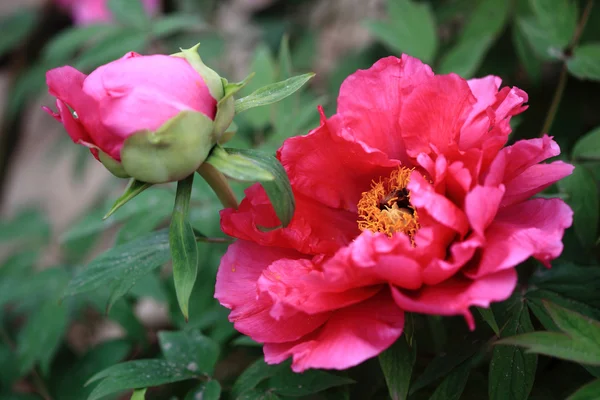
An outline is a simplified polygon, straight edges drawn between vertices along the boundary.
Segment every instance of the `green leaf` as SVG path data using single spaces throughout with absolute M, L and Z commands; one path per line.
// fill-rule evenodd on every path
M 580 388 L 574 393 L 570 396 L 569 396 L 567 400 L 597 400 L 600 392 L 600 379 L 597 379 L 586 385 Z
M 189 392 L 187 394 L 184 400 L 219 400 L 221 393 L 221 386 L 217 380 L 209 380 L 209 381 L 201 383 L 196 387 Z
M 131 348 L 131 344 L 124 340 L 114 340 L 102 343 L 93 348 L 80 359 L 71 364 L 68 369 L 64 371 L 58 376 L 51 376 L 55 386 L 56 399 L 65 400 L 79 400 L 87 398 L 93 389 L 92 385 L 84 387 L 85 382 L 96 372 L 122 361 L 127 355 Z
M 263 345 L 251 339 L 250 337 L 246 336 L 239 336 L 238 338 L 234 339 L 231 343 L 232 345 L 237 346 L 260 347 L 264 346 Z
M 379 362 L 385 378 L 390 396 L 392 400 L 402 400 L 407 398 L 413 366 L 416 358 L 416 352 L 414 341 L 412 349 L 409 345 L 405 336 L 401 336 L 391 347 L 379 355 Z
M 540 27 L 545 33 L 550 40 L 552 45 L 560 49 L 564 49 L 568 45 L 572 38 L 577 24 L 577 17 L 578 13 L 576 1 L 571 0 L 528 0 L 534 15 Z
M 551 321 L 548 325 L 541 317 L 537 311 L 536 315 L 547 329 L 551 329 L 558 330 L 558 328 L 551 319 L 544 305 L 543 306 L 544 301 L 549 301 L 571 310 L 575 310 L 580 313 L 594 319 L 600 319 L 600 310 L 597 309 L 579 301 L 564 296 L 548 290 L 534 290 L 527 293 L 526 297 L 530 305 L 534 304 L 539 307 L 541 312 Z
M 488 390 L 490 400 L 519 399 L 527 400 L 533 386 L 537 364 L 537 356 L 529 354 L 517 347 L 498 346 L 494 348 L 489 371 L 489 383 Z M 523 302 L 519 301 L 512 307 L 509 320 L 501 331 L 501 337 L 509 337 L 500 341 L 501 342 L 510 340 L 514 335 L 526 332 L 530 332 L 534 329 L 530 319 L 529 313 L 527 308 Z
M 91 393 L 87 400 L 96 400 L 108 395 L 114 393 L 129 389 L 138 389 L 166 384 L 191 379 L 198 377 L 197 373 L 188 369 L 185 365 L 180 365 L 169 361 L 157 359 L 150 359 L 148 360 L 136 360 L 114 365 L 94 375 L 86 384 L 101 380 L 97 387 Z
M 193 15 L 181 13 L 175 13 L 164 16 L 157 20 L 153 21 L 151 28 L 152 30 L 152 34 L 157 38 L 161 38 L 181 32 L 190 31 L 190 32 L 197 31 L 206 27 L 206 25 L 197 15 Z
M 126 221 L 120 228 L 115 241 L 115 245 L 120 245 L 129 242 L 142 236 L 148 234 L 158 228 L 165 220 L 165 215 L 162 213 L 149 213 L 147 214 L 142 214 L 134 216 Z
M 51 361 L 66 330 L 68 322 L 68 311 L 66 307 L 59 305 L 56 301 L 44 303 L 34 314 L 30 316 L 25 326 L 19 334 L 17 353 L 19 360 L 19 367 L 22 374 L 28 372 L 36 362 L 39 362 L 41 368 L 42 374 L 46 375 L 48 373 Z
M 572 158 L 578 160 L 587 160 L 600 161 L 600 126 L 599 126 L 584 135 L 578 139 L 573 148 L 571 155 Z
M 113 24 L 95 24 L 84 26 L 76 26 L 63 30 L 53 37 L 44 48 L 42 54 L 42 59 L 50 64 L 58 65 L 69 62 L 79 49 L 92 39 L 97 40 L 112 32 L 115 28 Z M 89 151 L 86 155 L 89 157 Z
M 487 308 L 477 307 L 477 309 L 484 320 L 492 329 L 497 336 L 500 336 L 500 331 L 495 318 L 493 312 L 491 308 Z
M 559 294 L 567 298 L 588 304 L 600 310 L 600 300 L 596 288 L 600 287 L 600 268 L 593 266 L 581 266 L 569 262 L 559 261 L 553 263 L 552 268 L 540 268 L 532 277 L 529 284 L 545 291 L 551 291 Z M 595 314 L 585 314 L 592 317 L 600 315 L 600 311 Z M 527 299 L 531 298 L 530 296 L 533 291 L 527 292 Z M 552 299 L 548 299 L 557 304 L 562 305 L 562 303 L 558 303 Z M 566 308 L 573 309 L 577 309 L 572 306 Z
M 390 22 L 384 22 L 372 21 L 367 24 L 370 31 L 392 50 L 399 53 L 404 53 L 420 59 L 427 64 L 433 61 L 438 45 L 438 38 L 436 30 L 435 18 L 428 4 L 415 2 L 410 0 L 388 0 L 388 11 Z
M 85 49 L 78 57 L 75 67 L 82 71 L 91 70 L 97 67 L 123 57 L 128 52 L 133 51 L 143 53 L 148 43 L 149 38 L 148 33 L 129 28 L 115 28 L 113 25 L 113 30 L 91 46 Z M 126 2 L 129 0 L 120 0 Z
M 586 79 L 598 81 L 600 80 L 600 43 L 589 43 L 576 47 L 572 56 L 567 59 L 567 66 L 570 73 L 580 79 Z
M 8 303 L 23 301 L 28 299 L 37 298 L 52 302 L 57 302 L 68 283 L 69 279 L 69 275 L 64 268 L 49 268 L 42 271 L 22 278 L 18 276 L 8 276 L 0 279 L 0 308 Z
M 574 212 L 573 221 L 573 226 L 576 234 L 584 247 L 591 248 L 595 243 L 598 237 L 597 230 L 600 206 L 596 181 L 591 173 L 584 166 L 576 164 L 573 173 L 559 181 L 558 184 L 562 191 L 568 195 L 567 202 Z
M 131 400 L 144 400 L 147 389 L 145 388 L 143 389 L 138 389 L 134 391 L 130 399 Z
M 242 372 L 238 377 L 231 390 L 232 396 L 235 398 L 239 397 L 240 395 L 253 389 L 261 382 L 273 376 L 283 369 L 289 369 L 289 363 L 285 363 L 277 365 L 269 365 L 265 363 L 262 357 L 261 357 Z
M 0 37 L 0 57 L 4 55 L 22 42 L 37 26 L 39 15 L 35 10 L 23 9 L 19 9 L 19 11 L 9 15 L 4 16 L 0 21 L 0 28 L 3 34 Z
M 466 78 L 473 76 L 481 64 L 488 50 L 501 33 L 509 15 L 510 3 L 504 0 L 482 0 L 476 7 L 472 13 L 468 22 L 465 26 L 456 45 L 442 58 L 439 69 L 439 73 L 444 74 L 454 72 Z
M 178 182 L 177 191 L 169 233 L 169 241 L 172 259 L 174 283 L 179 306 L 186 320 L 189 318 L 189 299 L 195 282 L 197 277 L 199 256 L 193 228 L 188 220 L 189 206 L 194 175 L 193 174 L 184 180 Z
M 537 56 L 526 39 L 522 29 L 518 23 L 513 23 L 512 32 L 512 40 L 518 57 L 529 78 L 535 83 L 540 82 L 542 62 Z
M 199 331 L 195 330 L 190 331 L 181 331 L 171 332 L 163 331 L 158 334 L 160 344 L 163 354 L 167 360 L 174 362 L 180 365 L 185 365 L 188 369 L 201 374 L 212 375 L 219 353 L 219 345 L 211 339 L 202 335 Z
M 94 260 L 85 268 L 80 271 L 69 283 L 64 296 L 68 296 L 91 291 L 101 288 L 124 288 L 128 289 L 135 284 L 138 279 L 170 260 L 168 234 L 166 230 L 155 232 L 123 245 L 115 247 L 107 251 Z
M 268 381 L 268 386 L 271 391 L 279 395 L 296 397 L 303 396 L 307 396 L 324 390 L 333 387 L 354 383 L 352 379 L 336 375 L 320 370 L 308 370 L 302 373 L 294 373 L 290 368 L 286 368 L 279 371 Z
M 103 219 L 110 217 L 113 213 L 145 190 L 153 185 L 149 183 L 139 181 L 135 179 L 131 179 L 128 184 L 124 192 L 115 202 L 111 208 L 106 214 Z
M 113 17 L 119 22 L 125 25 L 129 25 L 141 29 L 145 28 L 150 24 L 150 20 L 148 15 L 141 0 L 107 0 L 107 6 L 111 12 Z
M 45 242 L 50 236 L 50 225 L 45 215 L 38 210 L 34 209 L 24 209 L 18 213 L 15 217 L 10 220 L 4 219 L 0 222 L 0 242 L 4 242 L 23 241 L 29 243 L 39 244 L 39 242 Z
M 287 226 L 291 220 L 293 216 L 295 208 L 295 202 L 289 179 L 286 172 L 280 163 L 275 157 L 256 150 L 250 150 L 226 148 L 222 150 L 217 146 L 206 162 L 212 165 L 224 174 L 234 179 L 245 181 L 259 181 L 265 190 L 270 200 L 281 223 L 279 227 L 269 227 L 266 229 L 273 229 L 283 226 Z
M 451 371 L 438 387 L 430 398 L 430 400 L 460 400 L 462 392 L 463 392 L 470 374 L 472 366 L 470 361 L 466 361 Z
M 259 44 L 254 53 L 251 63 L 250 68 L 255 74 L 252 80 L 247 86 L 242 93 L 249 94 L 259 89 L 272 83 L 276 80 L 276 65 L 269 47 L 264 44 Z M 253 129 L 262 129 L 270 122 L 272 109 L 270 107 L 266 107 L 253 110 L 245 114 L 243 117 Z
M 236 398 L 236 400 L 278 400 L 281 398 L 280 397 L 273 393 L 269 391 L 266 392 L 258 390 L 251 390 Z
M 578 313 L 556 305 L 546 301 L 544 304 L 553 320 L 561 330 L 574 340 L 584 342 L 591 346 L 596 346 L 600 348 L 600 322 L 584 316 Z
M 536 353 L 584 364 L 596 365 L 600 365 L 600 349 L 583 342 L 575 340 L 564 334 L 555 332 L 533 332 L 510 337 L 501 340 L 496 343 L 499 345 L 510 345 L 519 346 L 527 348 L 529 353 Z
M 298 90 L 315 75 L 313 72 L 293 77 L 280 82 L 274 83 L 263 87 L 259 89 L 247 96 L 236 100 L 235 103 L 235 110 L 236 114 L 252 108 L 268 105 L 279 101 L 289 96 Z

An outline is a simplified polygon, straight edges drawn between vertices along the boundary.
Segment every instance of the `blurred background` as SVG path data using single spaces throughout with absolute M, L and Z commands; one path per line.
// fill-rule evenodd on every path
M 600 169 L 600 84 L 600 8 L 588 0 L 165 0 L 161 1 L 115 0 L 0 0 L 0 264 L 0 314 L 5 342 L 0 345 L 0 397 L 8 387 L 16 393 L 39 393 L 30 374 L 52 377 L 50 391 L 59 399 L 85 398 L 85 392 L 73 392 L 88 375 L 62 382 L 94 347 L 111 339 L 125 340 L 126 348 L 102 365 L 108 366 L 134 351 L 149 355 L 159 329 L 182 325 L 167 269 L 138 278 L 128 296 L 115 302 L 110 314 L 104 315 L 107 292 L 72 301 L 61 323 L 55 326 L 56 314 L 32 315 L 48 298 L 60 297 L 72 274 L 110 246 L 124 244 L 166 224 L 172 207 L 174 187 L 165 185 L 148 191 L 104 222 L 101 218 L 127 182 L 114 177 L 81 146 L 73 145 L 62 126 L 41 110 L 42 105 L 54 107 L 54 99 L 46 93 L 45 70 L 71 64 L 86 73 L 131 51 L 170 54 L 199 43 L 204 62 L 231 81 L 240 81 L 253 70 L 257 75 L 242 94 L 248 94 L 259 87 L 309 70 L 317 74 L 307 87 L 278 105 L 254 109 L 235 117 L 239 130 L 231 146 L 275 151 L 287 137 L 306 133 L 318 123 L 317 105 L 323 105 L 328 115 L 335 112 L 337 91 L 344 78 L 358 69 L 367 68 L 381 57 L 408 53 L 431 65 L 437 73 L 455 72 L 466 78 L 493 74 L 501 77 L 504 85 L 520 87 L 529 94 L 529 109 L 514 120 L 511 140 L 536 137 L 548 129 L 561 146 L 564 159 L 578 162 L 583 168 L 577 180 L 549 192 L 566 198 L 576 210 L 576 226 L 566 234 L 566 252 L 572 261 L 595 262 L 598 218 L 598 181 Z M 212 300 L 214 272 L 226 245 L 203 243 L 203 261 L 206 278 L 197 290 L 195 325 L 221 344 L 237 338 L 226 318 L 227 313 Z M 208 236 L 220 236 L 218 222 L 219 202 L 199 178 L 194 186 L 192 224 Z M 222 374 L 236 374 L 235 366 L 224 364 Z M 233 363 L 243 365 L 244 353 Z M 588 141 L 574 147 L 582 136 Z M 243 185 L 235 186 L 241 195 Z M 32 370 L 39 363 L 41 372 Z

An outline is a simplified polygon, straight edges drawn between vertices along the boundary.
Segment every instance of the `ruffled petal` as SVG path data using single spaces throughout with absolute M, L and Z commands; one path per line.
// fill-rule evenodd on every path
M 465 211 L 473 231 L 481 237 L 484 237 L 485 231 L 496 215 L 505 192 L 504 185 L 498 187 L 482 186 L 476 186 L 472 191 L 468 193 L 465 199 Z
M 465 271 L 466 275 L 474 279 L 506 269 L 512 268 L 532 256 L 549 266 L 549 261 L 559 256 L 563 248 L 562 239 L 565 229 L 571 226 L 573 212 L 561 199 L 533 199 L 504 208 L 499 211 L 495 219 L 486 231 L 486 244 L 482 251 L 479 263 L 469 270 Z
M 271 342 L 275 343 L 293 341 L 313 331 L 323 324 L 329 317 L 329 313 L 325 313 L 309 315 L 301 312 L 294 312 L 287 315 L 283 315 L 278 319 L 273 318 L 270 313 L 273 303 L 268 295 L 258 295 L 257 282 L 262 273 L 271 263 L 283 258 L 297 259 L 303 256 L 294 250 L 274 248 L 265 248 L 250 242 L 240 240 L 229 246 L 228 250 L 222 259 L 218 270 L 215 291 L 215 296 L 222 305 L 232 310 L 229 316 L 229 320 L 234 323 L 236 329 L 259 342 Z
M 275 246 L 295 249 L 304 254 L 331 254 L 351 242 L 359 232 L 356 220 L 356 215 L 344 210 L 338 210 L 328 207 L 301 194 L 295 194 L 296 208 L 292 220 L 288 226 L 280 229 L 263 231 L 259 227 L 271 227 L 276 226 L 280 223 L 270 202 L 262 186 L 256 184 L 245 190 L 246 196 L 237 210 L 227 209 L 221 211 L 221 229 L 227 234 L 234 237 L 255 242 L 264 246 Z
M 386 349 L 398 339 L 402 333 L 404 322 L 404 313 L 394 303 L 387 290 L 364 302 L 334 312 L 325 325 L 315 332 L 294 342 L 277 344 L 269 343 L 264 345 L 265 361 L 271 364 L 279 363 L 290 357 L 293 357 L 292 369 L 296 372 L 301 372 L 309 368 L 344 369 L 357 365 L 366 360 L 377 355 Z
M 490 303 L 507 299 L 512 294 L 517 282 L 517 275 L 515 269 L 508 269 L 473 280 L 457 277 L 433 286 L 427 286 L 415 293 L 408 292 L 392 287 L 392 295 L 397 305 L 405 311 L 436 315 L 464 315 L 470 329 L 474 331 L 475 325 L 473 317 L 469 310 L 470 306 L 489 307 Z

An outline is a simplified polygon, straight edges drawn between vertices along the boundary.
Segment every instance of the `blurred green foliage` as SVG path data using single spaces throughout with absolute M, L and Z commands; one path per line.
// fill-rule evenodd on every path
M 189 217 L 192 229 L 216 240 L 197 242 L 197 280 L 189 295 L 189 322 L 183 321 L 170 269 L 167 228 L 175 191 L 174 185 L 154 188 L 135 198 L 104 222 L 102 218 L 114 200 L 112 194 L 102 199 L 56 238 L 41 207 L 29 206 L 11 220 L 0 223 L 0 240 L 8 250 L 0 268 L 0 399 L 109 399 L 136 389 L 133 399 L 385 399 L 486 399 L 600 399 L 598 346 L 600 311 L 600 272 L 598 242 L 600 154 L 600 8 L 587 0 L 386 0 L 384 18 L 363 20 L 355 29 L 366 29 L 373 39 L 345 53 L 331 68 L 325 68 L 312 84 L 279 103 L 247 111 L 234 119 L 239 129 L 231 145 L 274 152 L 286 138 L 305 133 L 318 125 L 317 105 L 324 105 L 328 115 L 334 111 L 338 87 L 346 76 L 384 56 L 403 52 L 427 61 L 439 73 L 457 72 L 465 78 L 494 74 L 528 92 L 530 109 L 518 120 L 510 140 L 540 136 L 545 126 L 562 147 L 561 158 L 576 165 L 575 174 L 547 190 L 545 195 L 564 197 L 575 212 L 574 226 L 566 232 L 564 253 L 549 270 L 529 260 L 519 268 L 522 289 L 507 301 L 479 313 L 476 332 L 469 332 L 461 319 L 412 315 L 413 343 L 397 343 L 380 358 L 343 372 L 310 371 L 300 375 L 290 373 L 289 364 L 266 366 L 256 343 L 238 334 L 213 296 L 216 269 L 228 243 L 219 229 L 219 202 L 202 179 L 194 181 Z M 84 26 L 69 25 L 53 7 L 25 9 L 1 19 L 0 55 L 6 66 L 25 52 L 28 61 L 16 71 L 3 112 L 6 126 L 24 116 L 26 104 L 44 92 L 44 71 L 67 63 L 87 72 L 130 51 L 172 53 L 201 41 L 201 54 L 208 65 L 226 65 L 227 35 L 217 23 L 220 4 L 216 1 L 182 0 L 164 1 L 166 12 L 150 19 L 134 0 L 110 0 L 115 22 Z M 254 14 L 251 21 L 260 33 L 259 43 L 250 52 L 249 70 L 257 74 L 241 94 L 246 95 L 263 86 L 319 67 L 321 31 L 306 21 L 306 12 L 329 0 L 279 0 Z M 141 320 L 136 310 L 143 299 L 151 299 L 164 307 L 168 321 L 157 327 Z M 110 321 L 122 330 L 120 338 L 96 343 L 88 337 L 100 321 Z M 38 272 L 39 258 L 48 244 L 58 242 L 62 250 L 61 264 Z M 581 341 L 556 350 L 544 348 L 545 334 Z M 101 238 L 115 244 L 100 255 L 93 251 Z M 73 170 L 77 173 L 89 155 L 84 150 Z M 83 348 L 72 338 L 77 332 L 88 340 Z M 247 183 L 232 184 L 240 197 Z M 119 182 L 116 178 L 105 193 L 113 193 Z M 344 7 L 344 1 L 330 1 L 331 7 Z M 60 157 L 60 143 L 49 157 Z M 506 345 L 494 345 L 499 336 Z

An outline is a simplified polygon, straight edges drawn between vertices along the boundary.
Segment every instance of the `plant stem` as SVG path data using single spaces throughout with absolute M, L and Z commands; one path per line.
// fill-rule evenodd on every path
M 224 207 L 238 209 L 238 204 L 237 199 L 225 176 L 213 166 L 205 161 L 198 169 L 197 171 L 202 177 L 211 187 L 223 205 Z
M 566 62 L 563 62 L 563 65 L 560 74 L 558 83 L 551 105 L 549 109 L 541 132 L 540 133 L 540 137 L 549 132 L 551 128 L 560 104 L 566 85 L 568 77 L 568 70 Z M 594 4 L 594 0 L 589 0 L 583 12 L 573 37 L 569 46 L 564 52 L 566 54 L 570 54 L 576 47 L 584 30 L 592 10 Z

